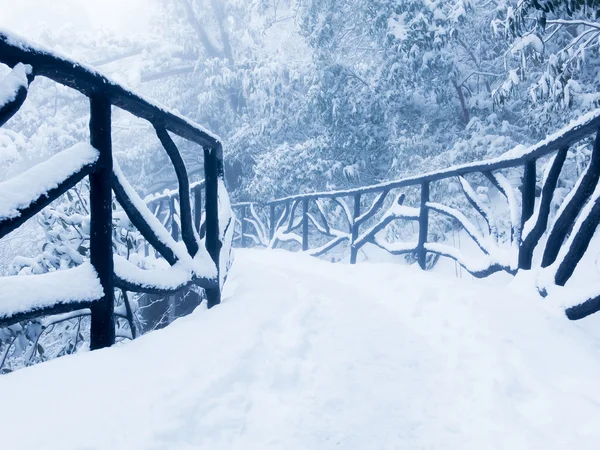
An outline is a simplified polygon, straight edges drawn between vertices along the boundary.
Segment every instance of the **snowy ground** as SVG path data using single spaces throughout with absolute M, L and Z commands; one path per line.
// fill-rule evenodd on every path
M 504 287 L 481 286 L 470 280 L 451 279 L 392 264 L 335 265 L 283 251 L 238 251 L 223 305 L 208 312 L 203 308 L 167 328 L 120 347 L 63 358 L 0 378 L 0 445 L 7 449 L 303 449 L 409 449 L 504 450 L 597 449 L 600 434 L 600 340 L 515 284 Z

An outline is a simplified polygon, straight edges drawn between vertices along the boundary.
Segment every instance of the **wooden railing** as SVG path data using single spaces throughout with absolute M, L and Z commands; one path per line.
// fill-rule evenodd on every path
M 538 288 L 544 296 L 552 285 L 564 286 L 570 278 L 589 245 L 600 220 L 600 190 L 598 184 L 600 171 L 600 110 L 585 116 L 530 148 L 517 148 L 500 157 L 486 161 L 466 164 L 422 175 L 355 189 L 303 194 L 265 202 L 246 202 L 233 205 L 237 219 L 235 242 L 240 247 L 259 246 L 273 248 L 286 242 L 313 256 L 321 256 L 336 249 L 343 243 L 349 251 L 349 263 L 356 264 L 360 248 L 370 243 L 394 255 L 411 255 L 423 270 L 428 267 L 428 260 L 442 256 L 454 260 L 475 277 L 486 277 L 501 270 L 513 274 L 520 270 L 544 269 Z M 556 213 L 551 215 L 551 205 L 570 146 L 585 144 L 595 133 L 596 137 L 591 153 L 589 164 Z M 480 257 L 467 257 L 458 247 L 431 240 L 430 225 L 431 213 L 447 217 L 460 226 L 479 248 Z M 486 191 L 495 190 L 505 201 L 508 211 L 508 225 L 502 230 L 488 204 L 481 199 L 473 182 Z M 389 225 L 398 220 L 418 222 L 418 230 L 410 242 L 391 242 L 380 236 Z M 600 297 L 594 296 L 573 305 L 566 310 L 570 319 L 578 319 L 600 310 Z M 540 197 L 536 202 L 537 173 L 538 163 L 546 159 Z M 462 190 L 465 205 L 451 206 L 441 203 Z M 507 170 L 520 175 L 519 190 L 515 189 L 504 174 Z M 436 190 L 442 193 L 437 201 L 432 197 Z M 536 248 L 540 256 L 533 259 Z M 345 223 L 344 229 L 334 227 Z M 458 189 L 450 189 L 450 183 Z
M 21 84 L 14 83 L 14 94 L 0 104 L 0 126 L 4 125 L 23 105 L 30 85 L 36 77 L 45 77 L 80 92 L 90 99 L 90 146 L 86 144 L 68 150 L 13 180 L 0 184 L 0 197 L 10 197 L 10 190 L 18 187 L 34 185 L 29 196 L 18 199 L 4 211 L 0 208 L 0 239 L 16 229 L 86 177 L 90 179 L 90 263 L 93 270 L 77 267 L 73 276 L 73 285 L 89 282 L 89 289 L 84 285 L 78 290 L 72 286 L 55 292 L 39 292 L 39 299 L 15 299 L 10 296 L 16 292 L 24 293 L 23 283 L 27 284 L 35 297 L 36 286 L 57 286 L 65 275 L 63 271 L 48 274 L 0 278 L 0 327 L 37 317 L 65 313 L 87 308 L 91 311 L 90 347 L 95 350 L 115 343 L 114 289 L 151 293 L 174 293 L 194 285 L 205 289 L 208 308 L 220 303 L 221 288 L 229 256 L 226 238 L 232 211 L 219 212 L 219 203 L 229 205 L 222 199 L 228 195 L 224 187 L 222 146 L 218 138 L 198 125 L 147 100 L 105 77 L 93 69 L 22 42 L 16 38 L 0 32 L 0 62 L 12 68 L 14 73 L 26 74 Z M 129 184 L 113 158 L 111 134 L 111 107 L 117 107 L 149 122 L 153 127 L 175 170 L 178 183 L 177 199 L 170 194 L 172 227 L 170 233 L 149 208 L 157 203 L 157 199 L 147 205 Z M 188 277 L 172 284 L 154 283 L 152 270 L 144 270 L 113 254 L 113 191 L 118 202 L 134 226 L 161 257 Z M 169 132 L 197 144 L 203 150 L 205 181 L 192 186 L 196 205 L 192 211 L 188 176 L 183 159 Z M 74 166 L 70 170 L 55 171 L 65 160 Z M 205 191 L 204 215 L 201 204 L 201 189 Z M 219 215 L 226 219 L 228 223 L 219 223 Z M 176 242 L 182 239 L 185 251 Z

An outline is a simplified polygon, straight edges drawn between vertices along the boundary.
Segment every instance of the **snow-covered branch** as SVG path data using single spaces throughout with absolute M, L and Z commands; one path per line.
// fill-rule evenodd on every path
M 482 217 L 487 224 L 488 232 L 496 242 L 498 239 L 498 232 L 497 227 L 491 212 L 487 206 L 483 204 L 469 182 L 463 177 L 459 175 L 459 181 L 464 194 L 467 199 L 472 206 Z

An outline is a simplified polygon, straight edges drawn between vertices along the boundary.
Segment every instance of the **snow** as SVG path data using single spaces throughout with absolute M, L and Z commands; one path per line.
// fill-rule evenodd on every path
M 160 200 L 169 199 L 174 195 L 179 196 L 179 189 L 177 188 L 172 190 L 164 189 L 162 193 L 155 193 L 147 195 L 143 200 L 147 204 L 155 202 Z M 205 180 L 195 181 L 197 182 L 190 183 L 190 191 L 193 191 L 196 187 L 205 185 Z
M 20 216 L 20 209 L 26 208 L 39 198 L 46 195 L 51 190 L 57 187 L 67 179 L 85 167 L 95 164 L 99 156 L 99 152 L 87 143 L 80 143 L 53 156 L 23 173 L 7 181 L 0 183 L 0 220 L 15 218 Z
M 428 242 L 423 245 L 427 251 L 451 258 L 456 261 L 468 271 L 473 274 L 483 272 L 487 270 L 495 264 L 498 264 L 491 255 L 486 255 L 479 257 L 466 256 L 460 249 L 449 245 L 433 242 Z
M 531 47 L 534 51 L 541 54 L 544 50 L 544 43 L 538 35 L 532 33 L 525 36 L 516 39 L 511 50 L 512 54 L 515 54 L 523 51 L 527 48 Z
M 27 76 L 32 73 L 32 68 L 30 65 L 26 65 L 19 63 L 13 68 L 11 72 L 0 80 L 0 108 L 15 100 L 20 89 L 23 88 L 27 89 L 29 85 Z
M 110 349 L 69 356 L 6 375 L 0 379 L 2 446 L 14 450 L 37 448 L 66 450 L 73 449 L 262 449 L 425 449 L 458 450 L 504 449 L 595 450 L 600 436 L 600 341 L 541 300 L 519 283 L 492 288 L 464 280 L 449 279 L 394 264 L 331 264 L 303 255 L 284 252 L 239 250 L 223 295 L 224 303 L 208 311 L 203 307 L 166 328 Z
M 589 300 L 600 296 L 600 283 L 595 282 L 591 282 L 587 285 L 574 288 L 572 287 L 566 288 L 561 286 L 553 285 L 547 288 L 548 297 L 545 300 L 563 309 L 565 309 L 579 305 Z
M 103 290 L 94 268 L 87 262 L 75 268 L 36 275 L 29 275 L 0 277 L 0 318 L 9 317 L 19 313 L 66 303 L 99 300 L 103 295 Z
M 458 221 L 468 234 L 485 253 L 489 253 L 489 250 L 485 244 L 485 238 L 476 227 L 463 213 L 458 210 L 439 203 L 427 202 L 426 205 L 429 209 L 446 215 L 451 217 Z
M 375 235 L 374 240 L 374 244 L 388 252 L 392 254 L 400 254 L 407 253 L 415 251 L 418 247 L 418 242 L 387 242 L 377 238 Z
M 114 269 L 117 276 L 122 279 L 142 287 L 158 289 L 175 290 L 189 283 L 192 279 L 192 272 L 179 262 L 174 265 L 163 268 L 149 269 L 142 269 L 127 260 L 123 257 L 118 255 L 114 255 Z

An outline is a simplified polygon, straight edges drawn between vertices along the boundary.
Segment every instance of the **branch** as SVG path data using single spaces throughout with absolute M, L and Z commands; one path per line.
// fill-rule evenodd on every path
M 598 133 L 595 140 L 591 157 L 589 164 L 584 173 L 581 175 L 576 184 L 562 204 L 551 227 L 545 249 L 543 254 L 541 266 L 545 268 L 551 265 L 556 259 L 559 253 L 565 238 L 572 228 L 575 221 L 581 210 L 592 194 L 600 178 L 600 133 Z
M 261 242 L 266 243 L 268 242 L 268 233 L 266 228 L 262 221 L 256 212 L 253 203 L 251 203 L 249 209 L 251 214 L 256 222 L 256 223 L 260 228 L 260 236 Z M 259 232 L 259 230 L 257 227 L 257 232 Z
M 353 214 L 352 214 L 348 205 L 343 198 L 331 198 L 331 201 L 335 203 L 341 207 L 344 213 L 346 218 L 349 225 L 349 229 L 351 230 L 353 226 L 354 222 Z
M 369 229 L 356 239 L 354 245 L 357 250 L 359 249 L 368 242 L 372 242 L 378 232 L 384 229 L 387 225 L 396 220 L 402 219 L 415 220 L 419 218 L 419 209 L 403 206 L 403 203 L 406 197 L 405 194 L 399 194 L 396 198 L 393 204 L 379 222 Z
M 412 253 L 416 251 L 418 247 L 418 242 L 414 242 L 404 243 L 403 242 L 397 243 L 390 243 L 383 241 L 379 239 L 375 236 L 373 240 L 373 244 L 382 249 L 393 255 L 399 255 Z
M 204 29 L 199 22 L 189 0 L 180 0 L 186 11 L 187 16 L 192 26 L 196 32 L 205 50 L 208 57 L 215 58 L 219 58 L 222 56 L 222 52 L 218 50 L 212 42 L 207 34 Z
M 274 248 L 276 244 L 278 241 L 277 237 L 279 233 L 279 230 L 284 223 L 286 222 L 288 214 L 289 214 L 290 208 L 289 202 L 286 202 L 285 205 L 284 209 L 276 223 L 275 228 L 273 233 L 273 237 L 270 243 L 269 242 L 269 247 L 270 249 Z
M 199 246 L 195 236 L 191 209 L 190 186 L 184 161 L 177 147 L 165 128 L 159 126 L 154 124 L 155 130 L 158 137 L 169 157 L 173 165 L 178 180 L 180 215 L 180 226 L 183 240 L 190 256 L 194 257 L 199 250 Z
M 526 222 L 523 230 L 521 247 L 519 253 L 519 266 L 526 269 L 531 268 L 534 250 L 545 231 L 546 231 L 550 213 L 550 208 L 559 177 L 567 155 L 568 149 L 563 147 L 554 158 L 545 176 L 545 180 L 543 185 L 540 204 L 534 215 Z
M 12 70 L 12 72 L 5 76 L 0 83 L 0 92 L 2 92 L 2 97 L 0 97 L 0 127 L 2 126 L 19 111 L 27 97 L 29 86 L 33 80 L 32 67 L 18 63 Z
M 297 229 L 298 228 L 302 225 L 302 217 L 301 217 L 299 222 L 295 224 L 294 223 L 295 216 L 297 208 L 301 201 L 297 200 L 293 202 L 291 212 L 290 214 L 287 228 L 286 233 L 288 233 Z
M 309 255 L 316 257 L 320 256 L 332 249 L 346 240 L 350 239 L 350 235 L 341 235 L 336 237 L 324 245 L 315 249 L 309 251 Z
M 356 218 L 354 225 L 359 226 L 368 220 L 372 217 L 381 209 L 390 190 L 384 190 L 375 200 L 372 204 L 368 211 Z
M 484 278 L 500 271 L 505 271 L 509 273 L 514 274 L 513 270 L 494 261 L 488 256 L 481 258 L 479 262 L 469 259 L 462 254 L 459 249 L 444 244 L 434 243 L 426 243 L 424 247 L 428 252 L 447 257 L 455 261 L 476 278 Z
M 496 225 L 492 225 L 492 215 L 490 210 L 484 205 L 478 199 L 477 195 L 468 181 L 464 177 L 460 176 L 458 178 L 465 196 L 474 209 L 480 214 L 485 221 L 487 225 L 488 229 L 488 233 L 497 241 L 498 237 L 498 233 Z
M 325 230 L 324 234 L 328 235 L 332 234 L 331 232 L 331 228 L 326 217 L 326 215 L 324 209 L 324 205 L 322 199 L 316 199 L 316 201 L 315 202 L 321 218 L 323 222 Z
M 550 25 L 552 24 L 563 25 L 578 25 L 585 26 L 593 28 L 600 30 L 600 24 L 583 20 L 577 20 L 555 19 L 551 19 L 553 20 L 548 20 L 547 19 L 546 24 Z
M 520 213 L 514 191 L 512 187 L 504 175 L 500 174 L 501 173 L 484 172 L 484 174 L 489 180 L 502 194 L 506 199 L 509 207 L 511 227 L 511 242 L 516 246 L 520 240 L 520 218 L 519 220 Z
M 428 202 L 426 205 L 429 209 L 452 218 L 459 222 L 462 227 L 484 254 L 489 255 L 490 253 L 489 249 L 483 244 L 484 237 L 480 234 L 473 224 L 469 221 L 467 217 L 459 211 L 455 209 L 439 203 Z
M 170 265 L 174 265 L 179 259 L 176 255 L 175 251 L 176 243 L 161 222 L 154 216 L 124 177 L 116 161 L 114 161 L 113 174 L 112 180 L 113 188 L 117 200 L 126 213 L 132 223 L 144 237 L 161 255 Z
M 193 65 L 181 67 L 172 68 L 162 71 L 142 74 L 140 82 L 143 83 L 154 81 L 161 79 L 179 75 L 189 74 L 195 72 L 195 66 Z

